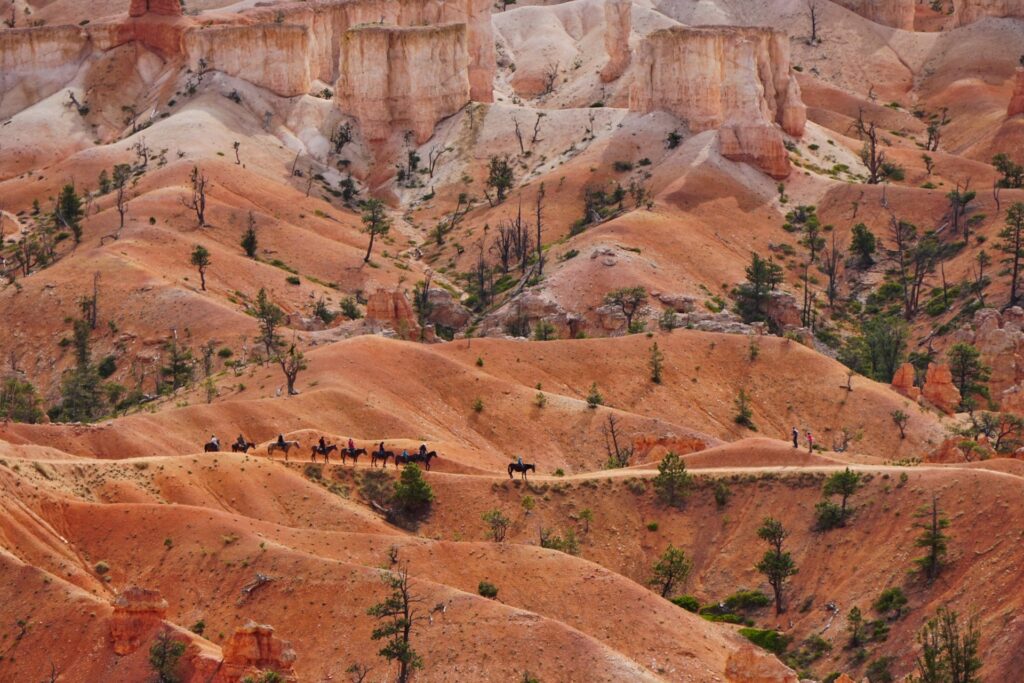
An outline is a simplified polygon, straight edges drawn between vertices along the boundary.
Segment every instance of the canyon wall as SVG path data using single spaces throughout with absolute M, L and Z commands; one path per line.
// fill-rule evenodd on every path
M 1016 68 L 1014 83 L 1014 87 L 1008 107 L 1007 112 L 1008 117 L 1024 114 L 1024 66 Z
M 131 0 L 128 13 L 130 17 L 139 17 L 148 14 L 152 14 L 168 16 L 181 16 L 183 13 L 180 0 Z
M 200 59 L 205 60 L 207 67 L 250 82 L 285 97 L 297 96 L 307 94 L 311 87 L 310 65 L 307 57 L 309 50 L 309 30 L 302 26 L 275 23 L 244 26 L 227 26 L 195 27 L 186 31 L 183 38 L 184 50 L 189 67 L 193 70 L 200 69 Z
M 309 57 L 311 76 L 326 83 L 333 83 L 341 76 L 342 45 L 345 33 L 351 28 L 371 24 L 394 27 L 417 27 L 458 23 L 466 24 L 466 46 L 471 95 L 475 101 L 489 102 L 493 101 L 492 86 L 496 68 L 496 57 L 491 19 L 492 3 L 487 0 L 321 0 L 317 2 L 295 3 L 247 11 L 242 15 L 263 23 L 272 23 L 280 18 L 285 23 L 300 25 L 309 28 Z
M 5 118 L 59 91 L 72 80 L 91 51 L 91 39 L 87 32 L 75 26 L 56 26 L 50 27 L 0 30 L 0 118 Z
M 395 131 L 411 130 L 418 145 L 429 139 L 437 122 L 455 113 L 470 101 L 470 91 L 466 42 L 466 28 L 463 23 L 438 26 L 401 28 L 378 25 L 366 25 L 348 30 L 342 42 L 341 74 L 337 84 L 336 96 L 341 109 L 359 120 L 363 135 L 370 141 L 385 140 Z
M 790 169 L 782 131 L 796 137 L 802 136 L 806 122 L 806 108 L 801 99 L 799 87 L 790 70 L 789 43 L 784 33 L 765 28 L 704 27 L 700 28 L 670 28 L 652 32 L 642 44 L 637 57 L 637 77 L 630 89 L 629 108 L 635 112 L 666 111 L 682 119 L 693 133 L 720 128 L 721 152 L 729 158 L 750 162 L 774 177 L 786 177 Z
M 907 31 L 913 31 L 915 22 L 915 0 L 835 0 L 838 4 L 870 20 L 883 25 Z
M 629 65 L 631 58 L 629 41 L 632 24 L 632 0 L 605 0 L 604 7 L 605 28 L 604 43 L 608 57 L 608 61 L 602 69 L 600 75 L 601 80 L 606 83 L 618 79 Z
M 955 9 L 954 16 L 956 25 L 964 26 L 987 17 L 1003 18 L 1008 17 L 1024 17 L 1024 0 L 954 0 Z

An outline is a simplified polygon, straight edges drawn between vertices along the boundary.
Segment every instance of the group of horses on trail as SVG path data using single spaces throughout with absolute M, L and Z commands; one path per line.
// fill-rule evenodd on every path
M 384 442 L 380 442 L 377 448 L 370 452 L 371 467 L 375 467 L 379 461 L 385 469 L 388 459 L 392 459 L 396 470 L 400 464 L 422 463 L 426 470 L 430 470 L 432 458 L 439 457 L 436 451 L 428 451 L 424 443 L 419 449 L 411 453 L 406 450 L 398 453 L 386 449 Z M 328 444 L 322 436 L 312 447 L 310 458 L 311 462 L 316 463 L 318 456 L 322 456 L 325 465 L 329 463 L 329 457 L 332 452 L 338 452 L 343 466 L 350 457 L 355 467 L 360 456 L 369 454 L 365 448 L 356 448 L 350 438 L 348 447 L 340 447 L 336 444 Z M 267 456 L 272 459 L 275 451 L 281 451 L 287 463 L 291 449 L 301 448 L 299 440 L 286 440 L 279 434 L 277 439 L 267 444 Z M 513 472 L 519 472 L 522 480 L 526 480 L 528 471 L 536 472 L 536 465 L 532 463 L 525 463 L 520 460 L 507 465 L 508 478 L 513 479 Z M 239 435 L 238 439 L 230 444 L 231 451 L 237 453 L 246 453 L 257 448 L 256 444 Z M 220 452 L 221 446 L 215 436 L 204 445 L 204 452 Z
M 389 458 L 393 460 L 396 470 L 400 464 L 421 463 L 429 472 L 433 458 L 439 457 L 436 451 L 428 451 L 425 444 L 420 446 L 419 450 L 411 453 L 405 450 L 399 453 L 385 449 L 384 442 L 380 442 L 379 446 L 371 452 L 371 467 L 375 467 L 379 461 L 385 468 Z M 340 447 L 336 444 L 328 444 L 322 436 L 318 442 L 312 446 L 310 461 L 316 463 L 318 456 L 322 456 L 325 465 L 329 463 L 329 457 L 332 452 L 338 452 L 343 465 L 351 458 L 355 467 L 360 455 L 368 455 L 366 448 L 355 448 L 351 441 L 349 447 Z M 267 444 L 267 456 L 272 459 L 275 452 L 282 452 L 287 463 L 291 450 L 301 448 L 299 440 L 286 440 L 280 434 L 277 439 Z M 231 451 L 237 453 L 246 453 L 257 448 L 257 444 L 249 441 L 240 435 L 236 441 L 230 444 Z M 221 452 L 221 446 L 215 436 L 204 445 L 204 452 Z

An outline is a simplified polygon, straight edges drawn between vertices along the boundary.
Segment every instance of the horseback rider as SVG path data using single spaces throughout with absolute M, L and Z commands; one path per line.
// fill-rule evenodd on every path
M 323 436 L 320 436 L 318 444 L 318 452 L 322 454 L 326 453 L 326 447 L 327 447 L 325 439 Z
M 378 452 L 381 457 L 385 454 L 385 445 L 383 441 L 379 443 L 379 448 Z
M 350 437 L 348 440 L 348 450 L 350 455 L 354 455 L 355 451 L 355 447 L 353 439 Z
M 220 444 L 218 439 L 216 435 L 212 435 L 210 441 L 210 442 L 219 452 L 220 448 Z
M 277 438 L 277 444 L 280 448 L 284 448 L 286 444 L 283 434 L 279 433 L 278 437 Z
M 419 456 L 424 459 L 426 458 L 427 448 L 425 444 L 421 444 L 419 448 Z
M 517 464 L 519 468 L 523 468 L 523 460 L 521 455 L 517 457 Z
M 409 461 L 409 454 L 407 449 L 403 449 L 401 456 L 403 462 L 408 463 Z
M 239 434 L 237 438 L 235 443 L 240 447 L 244 447 L 248 444 L 247 443 L 243 435 Z

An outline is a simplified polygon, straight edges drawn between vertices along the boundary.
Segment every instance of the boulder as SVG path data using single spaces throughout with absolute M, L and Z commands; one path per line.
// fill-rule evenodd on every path
M 415 312 L 405 294 L 399 290 L 388 290 L 380 288 L 368 296 L 366 308 L 366 321 L 371 324 L 382 325 L 390 328 L 399 334 L 402 338 L 411 339 L 419 335 L 420 329 Z
M 945 364 L 930 363 L 928 367 L 922 393 L 923 398 L 941 411 L 950 414 L 955 413 L 961 401 L 961 394 L 952 381 L 952 376 L 949 366 Z
M 127 655 L 139 649 L 150 637 L 153 632 L 162 625 L 167 613 L 168 605 L 159 592 L 138 587 L 130 587 L 118 595 L 113 602 L 113 612 L 110 623 L 110 634 L 114 652 L 119 655 Z
M 428 321 L 436 326 L 441 326 L 455 330 L 459 330 L 469 323 L 473 313 L 466 308 L 447 290 L 440 288 L 430 288 L 427 294 L 428 305 L 430 310 L 427 316 Z
M 895 391 L 915 402 L 921 397 L 921 390 L 915 384 L 916 373 L 912 364 L 904 362 L 892 377 L 891 388 Z

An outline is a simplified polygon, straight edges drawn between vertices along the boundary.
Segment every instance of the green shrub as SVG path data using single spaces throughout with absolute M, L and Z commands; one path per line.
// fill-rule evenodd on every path
M 700 606 L 699 602 L 693 595 L 681 595 L 683 596 L 678 596 L 671 599 L 672 603 L 690 612 L 695 613 L 699 612 Z
M 791 637 L 774 630 L 767 629 L 747 628 L 741 628 L 738 633 L 743 636 L 756 645 L 779 656 L 783 655 L 791 639 Z
M 658 531 L 659 527 L 659 523 L 656 521 L 652 521 L 647 523 L 646 527 L 649 531 L 654 532 Z
M 493 599 L 497 597 L 498 593 L 498 588 L 493 584 L 486 581 L 481 581 L 478 585 L 478 594 L 486 598 Z
M 726 598 L 723 603 L 728 610 L 732 612 L 741 612 L 757 610 L 772 604 L 772 598 L 759 591 L 754 591 L 740 590 Z
M 893 619 L 899 619 L 903 614 L 908 601 L 906 596 L 900 587 L 894 587 L 885 590 L 881 593 L 878 599 L 872 605 L 874 610 L 879 613 Z M 904 472 L 902 476 L 906 476 Z
M 286 276 L 286 283 L 293 285 L 298 285 L 302 282 L 299 277 L 294 275 Z
M 814 529 L 817 531 L 826 531 L 838 528 L 844 525 L 845 520 L 840 506 L 829 501 L 821 501 L 815 505 L 815 520 Z

